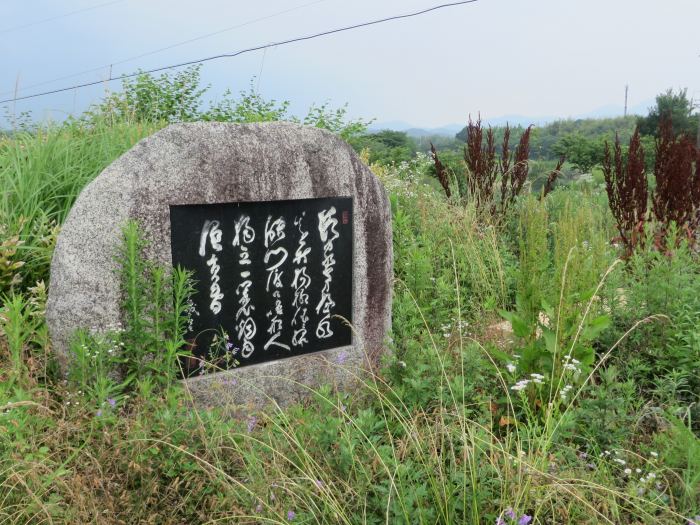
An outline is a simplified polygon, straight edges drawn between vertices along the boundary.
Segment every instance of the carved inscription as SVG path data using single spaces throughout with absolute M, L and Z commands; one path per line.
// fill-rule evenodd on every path
M 243 366 L 296 355 L 351 345 L 351 332 L 344 320 L 352 321 L 352 199 L 338 197 L 284 201 L 170 206 L 173 263 L 192 272 L 196 289 L 192 302 L 199 313 L 192 321 L 188 336 L 195 359 L 183 361 L 189 375 L 208 371 L 202 363 L 215 361 L 216 366 Z

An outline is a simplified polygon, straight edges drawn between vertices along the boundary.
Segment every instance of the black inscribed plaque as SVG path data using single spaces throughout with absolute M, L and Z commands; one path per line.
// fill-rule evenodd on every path
M 222 368 L 232 368 L 344 346 L 351 344 L 351 330 L 337 315 L 352 322 L 352 267 L 353 263 L 352 198 L 335 197 L 279 201 L 170 206 L 172 262 L 192 272 L 196 289 L 191 306 L 191 323 L 188 336 L 193 357 L 182 361 L 187 376 Z

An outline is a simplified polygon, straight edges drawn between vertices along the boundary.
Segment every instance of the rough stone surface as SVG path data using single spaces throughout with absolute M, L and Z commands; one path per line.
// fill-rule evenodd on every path
M 54 348 L 65 365 L 68 358 L 68 342 L 77 327 L 103 332 L 121 321 L 119 282 L 115 254 L 121 244 L 121 228 L 128 219 L 137 219 L 148 242 L 147 258 L 168 267 L 171 263 L 169 204 L 200 204 L 350 196 L 354 197 L 353 345 L 203 376 L 185 381 L 195 400 L 202 406 L 229 404 L 258 406 L 274 400 L 282 405 L 305 396 L 311 387 L 330 382 L 342 388 L 356 373 L 357 367 L 375 361 L 382 349 L 391 317 L 392 251 L 390 206 L 383 186 L 344 141 L 324 130 L 287 123 L 270 123 L 243 125 L 223 123 L 190 123 L 172 125 L 141 141 L 106 169 L 82 191 L 63 226 L 52 262 L 47 318 Z

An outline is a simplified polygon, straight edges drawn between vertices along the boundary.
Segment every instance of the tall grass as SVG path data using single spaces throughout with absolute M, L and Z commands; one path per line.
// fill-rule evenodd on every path
M 611 220 L 594 195 L 556 190 L 544 201 L 521 199 L 509 224 L 489 225 L 471 205 L 452 207 L 427 175 L 428 158 L 376 171 L 391 193 L 396 274 L 391 348 L 381 371 L 372 374 L 349 368 L 359 384 L 354 392 L 337 392 L 329 385 L 309 392 L 309 400 L 282 411 L 274 408 L 233 419 L 224 410 L 198 410 L 185 386 L 169 381 L 179 347 L 179 308 L 162 317 L 154 309 L 156 302 L 167 309 L 165 288 L 173 286 L 180 297 L 188 292 L 184 278 L 167 285 L 163 274 L 140 265 L 136 237 L 126 244 L 127 307 L 131 306 L 131 326 L 103 341 L 83 334 L 74 351 L 81 352 L 69 381 L 52 372 L 43 316 L 45 287 L 29 285 L 46 276 L 51 246 L 39 224 L 60 225 L 80 188 L 131 144 L 158 127 L 118 124 L 52 130 L 15 139 L 0 146 L 0 177 L 20 193 L 3 192 L 0 217 L 8 234 L 21 236 L 24 286 L 2 299 L 0 314 L 0 523 L 117 523 L 494 524 L 500 519 L 509 525 L 531 516 L 531 523 L 646 523 L 675 524 L 699 514 L 697 440 L 685 415 L 667 419 L 671 426 L 653 433 L 642 418 L 639 383 L 621 377 L 610 363 L 639 330 L 635 323 L 660 311 L 626 312 L 607 340 L 598 336 L 602 325 L 592 323 L 610 308 L 622 309 L 617 289 L 623 287 L 628 301 L 648 309 L 663 303 L 640 282 L 632 285 L 635 269 L 606 273 L 616 255 L 607 245 Z M 525 330 L 495 344 L 487 329 L 500 308 L 520 317 L 526 302 L 531 313 Z M 677 309 L 684 312 L 679 351 L 695 348 L 692 308 L 693 275 L 671 280 L 685 289 Z M 122 341 L 137 358 L 128 385 L 115 384 L 108 371 L 110 350 Z M 566 351 L 581 347 L 592 359 L 580 375 L 556 376 Z M 515 391 L 515 382 L 533 371 L 549 381 Z M 679 267 L 655 261 L 656 270 L 672 279 Z M 166 352 L 167 359 L 155 361 L 141 358 L 153 350 Z M 572 390 L 564 400 L 560 377 L 572 380 Z M 548 374 L 540 367 L 548 357 L 554 364 Z
M 47 277 L 48 266 L 59 227 L 63 222 L 80 190 L 116 158 L 129 149 L 138 141 L 158 129 L 162 125 L 124 122 L 113 123 L 98 119 L 88 125 L 84 123 L 38 130 L 34 134 L 20 133 L 0 142 L 0 239 L 0 243 L 17 235 L 21 242 L 11 260 L 25 262 L 19 272 L 26 285 Z

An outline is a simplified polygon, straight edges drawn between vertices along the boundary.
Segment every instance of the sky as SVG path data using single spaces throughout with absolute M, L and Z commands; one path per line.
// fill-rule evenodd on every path
M 622 114 L 626 84 L 629 88 L 629 108 L 643 113 L 657 94 L 670 88 L 688 88 L 688 94 L 700 100 L 700 0 L 479 0 L 470 4 L 445 8 L 417 17 L 395 21 L 207 63 L 202 68 L 202 81 L 213 86 L 206 97 L 216 99 L 228 88 L 237 93 L 252 85 L 266 98 L 291 101 L 294 113 L 303 114 L 311 104 L 328 102 L 336 108 L 347 103 L 351 117 L 387 122 L 403 121 L 417 127 L 433 127 L 465 122 L 469 114 L 488 118 L 516 115 L 537 119 Z M 108 78 L 111 63 L 113 77 L 139 70 L 163 66 L 431 7 L 450 0 L 228 0 L 0 0 L 0 100 L 30 94 Z M 60 120 L 98 101 L 107 88 L 106 84 L 2 105 L 13 115 L 30 110 L 35 120 Z M 52 82 L 47 82 L 88 70 L 93 71 Z M 189 39 L 198 40 L 170 47 Z

